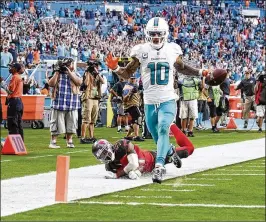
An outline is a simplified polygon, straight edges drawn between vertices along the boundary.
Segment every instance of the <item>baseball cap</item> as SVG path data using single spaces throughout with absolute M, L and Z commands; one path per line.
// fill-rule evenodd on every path
M 11 63 L 13 64 L 9 64 L 10 68 L 15 68 L 18 72 L 22 67 L 23 66 L 19 63 Z

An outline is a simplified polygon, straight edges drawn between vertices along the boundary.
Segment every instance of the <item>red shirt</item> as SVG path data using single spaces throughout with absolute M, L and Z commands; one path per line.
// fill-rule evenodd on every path
M 7 97 L 9 98 L 22 97 L 23 91 L 23 82 L 20 75 L 18 73 L 14 73 L 10 81 L 8 89 L 12 91 L 12 93 Z
M 155 161 L 153 155 L 148 151 L 140 149 L 137 145 L 134 145 L 134 150 L 136 151 L 139 161 L 139 167 L 141 172 L 152 172 L 152 171 L 154 167 Z M 128 163 L 127 155 L 124 155 L 120 160 L 120 162 L 122 165 L 121 169 L 125 169 L 124 168 Z

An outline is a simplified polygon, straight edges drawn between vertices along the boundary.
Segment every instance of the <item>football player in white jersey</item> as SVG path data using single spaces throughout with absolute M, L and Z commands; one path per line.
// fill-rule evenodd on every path
M 156 17 L 149 20 L 145 29 L 146 43 L 137 45 L 132 48 L 130 56 L 133 60 L 125 67 L 118 67 L 118 58 L 113 57 L 112 53 L 107 54 L 106 65 L 124 79 L 128 79 L 140 67 L 141 77 L 143 83 L 144 93 L 144 107 L 147 126 L 157 146 L 157 154 L 155 167 L 153 171 L 152 178 L 153 182 L 161 183 L 163 174 L 165 171 L 164 165 L 166 156 L 171 155 L 172 149 L 170 149 L 169 132 L 170 124 L 175 120 L 177 108 L 176 105 L 176 95 L 174 89 L 174 64 L 176 63 L 179 72 L 186 75 L 200 76 L 209 74 L 207 70 L 200 70 L 189 66 L 182 61 L 182 51 L 180 46 L 174 43 L 169 43 L 167 42 L 169 31 L 168 23 L 162 18 Z M 174 159 L 177 154 L 173 154 Z

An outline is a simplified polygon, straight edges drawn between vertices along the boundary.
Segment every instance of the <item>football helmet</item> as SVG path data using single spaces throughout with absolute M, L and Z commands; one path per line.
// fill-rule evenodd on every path
M 168 39 L 169 31 L 169 27 L 166 21 L 162 18 L 158 17 L 153 17 L 155 18 L 150 19 L 147 24 L 144 33 L 145 31 L 145 38 L 147 42 L 149 42 L 154 49 L 160 49 L 167 40 Z
M 104 163 L 108 163 L 114 160 L 115 159 L 115 155 L 113 151 L 113 145 L 111 143 L 104 139 L 100 139 L 93 144 L 92 148 L 92 152 L 95 157 L 99 160 Z

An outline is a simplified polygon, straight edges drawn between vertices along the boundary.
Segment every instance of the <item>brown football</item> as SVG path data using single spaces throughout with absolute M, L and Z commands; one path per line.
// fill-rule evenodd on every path
M 211 86 L 215 86 L 219 85 L 225 80 L 227 75 L 227 71 L 223 69 L 215 69 L 212 74 L 208 75 L 205 80 L 206 84 L 210 85 Z

